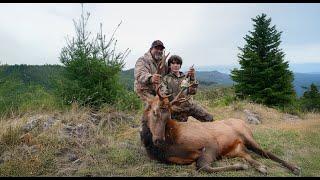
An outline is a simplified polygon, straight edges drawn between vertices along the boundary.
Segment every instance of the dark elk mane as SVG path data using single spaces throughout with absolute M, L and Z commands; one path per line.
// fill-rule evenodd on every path
M 142 118 L 142 130 L 140 133 L 140 137 L 145 147 L 149 157 L 152 159 L 155 159 L 163 163 L 169 163 L 171 162 L 167 161 L 167 156 L 166 152 L 162 149 L 154 145 L 153 141 L 152 140 L 152 134 L 147 124 L 146 115 L 145 113 Z

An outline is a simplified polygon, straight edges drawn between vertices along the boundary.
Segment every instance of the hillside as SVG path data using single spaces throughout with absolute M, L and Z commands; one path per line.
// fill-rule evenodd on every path
M 200 87 L 203 86 L 232 86 L 233 82 L 228 74 L 223 73 L 216 71 L 196 71 L 196 77 L 200 82 Z M 302 87 L 308 87 L 312 84 L 310 83 L 314 83 L 319 86 L 320 86 L 320 72 L 319 74 L 315 73 L 313 74 L 301 73 L 294 73 L 294 80 L 293 82 L 294 88 L 299 98 L 300 97 L 301 97 L 306 90 Z M 121 76 L 123 81 L 129 89 L 133 89 L 134 76 L 134 72 L 133 69 L 128 69 L 130 70 L 123 71 Z
M 0 176 L 184 176 L 188 177 L 205 176 L 213 177 L 220 176 L 264 176 L 251 167 L 247 170 L 216 173 L 210 174 L 196 171 L 194 164 L 188 165 L 170 165 L 162 164 L 148 158 L 145 150 L 142 146 L 139 135 L 140 121 L 142 110 L 128 113 L 116 111 L 110 106 L 94 113 L 88 108 L 81 108 L 74 104 L 72 108 L 61 111 L 55 111 L 48 113 L 35 113 L 31 112 L 22 116 L 13 117 L 0 121 Z M 217 121 L 227 118 L 237 118 L 246 119 L 245 109 L 251 111 L 259 115 L 262 123 L 257 125 L 250 124 L 255 138 L 262 147 L 274 153 L 283 159 L 296 164 L 302 168 L 302 176 L 319 176 L 320 160 L 318 155 L 320 151 L 319 133 L 320 127 L 320 114 L 310 113 L 304 114 L 299 117 L 289 115 L 267 107 L 242 101 L 231 102 L 219 93 L 200 93 L 195 99 L 212 113 Z M 273 161 L 253 155 L 255 159 L 267 166 L 268 176 L 294 176 L 293 174 Z M 229 165 L 243 161 L 239 158 L 216 161 L 213 166 Z M 191 117 L 188 121 L 196 121 Z M 219 92 L 225 94 L 225 90 Z
M 37 84 L 42 86 L 49 91 L 54 85 L 53 80 L 59 78 L 64 69 L 63 66 L 55 65 L 2 65 L 0 68 L 0 84 L 5 79 L 9 77 L 13 77 L 20 80 L 25 84 Z M 200 83 L 200 87 L 213 86 L 232 86 L 233 82 L 228 74 L 213 70 L 214 71 L 196 71 L 196 75 L 197 79 Z M 320 73 L 309 74 L 307 73 L 294 73 L 294 88 L 297 93 L 298 97 L 302 96 L 304 91 L 307 91 L 302 87 L 309 87 L 311 83 L 315 83 L 316 85 L 320 86 Z M 125 70 L 120 73 L 120 82 L 129 90 L 133 91 L 134 75 L 134 69 L 128 69 L 130 70 Z
M 7 79 L 12 79 L 20 81 L 24 84 L 26 85 L 31 84 L 37 84 L 43 86 L 45 89 L 50 90 L 54 87 L 54 80 L 60 78 L 62 71 L 63 73 L 64 67 L 58 65 L 1 65 L 0 68 L 0 82 L 4 82 Z

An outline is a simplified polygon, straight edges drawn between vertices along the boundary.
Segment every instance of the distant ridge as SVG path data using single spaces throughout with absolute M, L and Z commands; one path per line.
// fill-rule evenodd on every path
M 289 69 L 295 73 L 301 73 L 316 74 L 320 74 L 320 63 L 289 63 Z M 201 66 L 197 66 L 195 65 L 196 72 L 197 71 L 218 71 L 222 73 L 229 74 L 230 74 L 231 70 L 235 68 L 239 68 L 241 66 L 237 65 L 215 65 Z M 187 71 L 187 68 L 189 67 L 184 67 L 183 66 L 182 71 Z

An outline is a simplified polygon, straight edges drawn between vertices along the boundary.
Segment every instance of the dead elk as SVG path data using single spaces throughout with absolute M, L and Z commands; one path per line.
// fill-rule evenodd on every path
M 162 162 L 162 163 L 187 165 L 196 162 L 196 166 L 197 170 L 203 170 L 207 172 L 216 172 L 232 170 L 241 170 L 249 168 L 246 164 L 240 163 L 228 166 L 220 167 L 211 167 L 210 165 L 213 161 L 225 158 L 239 157 L 244 159 L 257 170 L 262 173 L 267 174 L 267 167 L 251 157 L 249 150 L 261 156 L 272 160 L 279 163 L 290 170 L 296 175 L 300 175 L 300 168 L 281 159 L 272 153 L 261 148 L 254 140 L 252 132 L 242 119 L 228 119 L 211 122 L 178 122 L 171 119 L 171 108 L 173 104 L 180 103 L 184 99 L 177 97 L 171 102 L 169 102 L 168 96 L 162 96 L 158 87 L 157 96 L 148 100 L 148 107 L 145 109 L 142 120 L 142 130 L 140 133 L 141 139 L 150 158 Z

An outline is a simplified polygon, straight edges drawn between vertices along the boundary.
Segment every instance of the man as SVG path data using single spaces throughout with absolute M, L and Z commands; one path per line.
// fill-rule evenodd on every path
M 168 63 L 168 74 L 163 77 L 163 81 L 161 83 L 161 89 L 163 93 L 167 95 L 171 94 L 168 100 L 172 101 L 175 96 L 180 92 L 181 88 L 181 84 L 184 79 L 189 78 L 190 84 L 195 83 L 194 85 L 189 87 L 184 91 L 184 95 L 192 95 L 196 94 L 197 87 L 198 83 L 195 80 L 195 71 L 192 66 L 189 70 L 187 76 L 182 72 L 180 70 L 182 63 L 182 57 L 174 55 L 169 58 Z M 210 114 L 203 108 L 190 100 L 182 103 L 178 106 L 173 106 L 172 119 L 175 119 L 179 121 L 187 121 L 189 115 L 201 121 L 205 122 L 209 121 L 213 121 L 213 116 Z
M 134 74 L 135 81 L 134 82 L 134 90 L 140 98 L 140 99 L 145 100 L 145 97 L 151 97 L 156 95 L 156 91 L 155 86 L 160 85 L 161 75 L 162 77 L 167 73 L 168 69 L 164 59 L 164 62 L 160 70 L 157 74 L 158 66 L 161 65 L 161 60 L 163 60 L 164 56 L 164 51 L 165 47 L 161 41 L 159 40 L 155 40 L 152 44 L 148 52 L 145 53 L 144 56 L 140 57 L 137 61 L 135 65 Z

